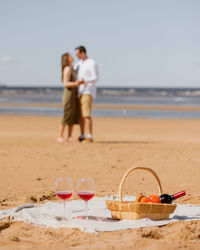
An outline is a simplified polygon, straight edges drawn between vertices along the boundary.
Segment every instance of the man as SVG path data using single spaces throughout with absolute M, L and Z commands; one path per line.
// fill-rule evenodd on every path
M 92 100 L 96 98 L 96 83 L 98 79 L 98 67 L 94 60 L 90 58 L 87 57 L 87 54 L 86 49 L 84 46 L 80 46 L 75 49 L 76 55 L 80 61 L 76 64 L 75 68 L 77 75 L 77 79 L 80 80 L 84 80 L 84 84 L 80 85 L 78 88 L 78 92 L 80 111 L 81 115 L 80 116 L 80 126 L 81 134 L 79 138 L 79 141 L 93 142 L 93 130 L 91 114 L 92 106 Z M 85 129 L 86 131 L 86 138 L 85 135 Z

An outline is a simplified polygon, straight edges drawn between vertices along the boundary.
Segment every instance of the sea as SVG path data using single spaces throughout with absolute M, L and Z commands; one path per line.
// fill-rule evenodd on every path
M 200 88 L 140 88 L 128 87 L 124 88 L 108 87 L 99 87 L 97 90 L 97 97 L 93 104 L 107 105 L 113 108 L 93 108 L 92 113 L 92 117 L 124 117 L 160 119 L 200 119 Z M 63 112 L 63 108 L 53 104 L 62 104 L 62 96 L 63 88 L 55 87 L 14 87 L 0 86 L 0 114 L 15 115 L 28 115 L 51 116 L 62 116 Z M 169 107 L 188 107 L 185 109 L 182 108 L 173 110 Z M 160 110 L 157 108 L 164 105 L 166 109 Z M 134 106 L 134 109 L 128 109 L 127 106 Z M 51 106 L 45 106 L 46 103 L 51 104 Z M 32 104 L 37 104 L 37 106 L 31 105 Z M 123 108 L 116 108 L 120 106 Z

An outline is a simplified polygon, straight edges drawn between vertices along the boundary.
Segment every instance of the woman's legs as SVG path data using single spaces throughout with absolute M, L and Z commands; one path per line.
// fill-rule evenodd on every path
M 72 137 L 73 125 L 69 125 L 68 128 L 68 137 L 67 141 L 70 142 L 76 142 L 79 140 L 76 140 Z
M 59 137 L 63 138 L 64 136 L 65 125 L 62 125 L 61 123 L 60 128 Z
M 66 141 L 64 139 L 64 135 L 65 125 L 61 124 L 60 127 L 59 133 L 59 137 L 57 138 L 57 142 L 61 142 L 59 143 Z
M 69 125 L 68 128 L 68 138 L 72 138 L 73 125 Z
M 57 138 L 57 142 L 61 143 L 63 142 L 70 141 L 68 142 L 73 142 L 75 141 L 73 137 L 72 136 L 73 129 L 73 125 L 68 125 L 68 137 L 66 141 L 64 138 L 65 125 L 60 124 L 62 125 L 60 125 L 59 137 Z

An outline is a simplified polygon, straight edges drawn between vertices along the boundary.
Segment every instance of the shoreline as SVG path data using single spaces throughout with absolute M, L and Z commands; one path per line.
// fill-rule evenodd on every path
M 96 109 L 113 109 L 132 110 L 163 110 L 190 111 L 200 111 L 200 107 L 198 106 L 174 106 L 148 105 L 130 105 L 106 104 L 93 104 L 93 108 Z M 15 107 L 48 107 L 61 108 L 63 107 L 62 104 L 54 103 L 26 103 L 28 104 L 22 103 L 0 103 L 0 107 L 6 107 L 6 106 L 10 107 L 14 106 Z

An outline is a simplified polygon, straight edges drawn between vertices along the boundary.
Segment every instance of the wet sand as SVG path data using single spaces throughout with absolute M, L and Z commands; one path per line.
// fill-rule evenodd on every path
M 167 106 L 149 105 L 130 105 L 124 104 L 126 105 L 108 104 L 102 104 L 94 103 L 93 106 L 93 108 L 98 109 L 109 109 L 135 110 L 156 110 L 181 111 L 199 111 L 200 109 L 200 107 L 198 106 L 173 106 L 165 105 Z M 0 107 L 6 107 L 4 106 L 10 107 L 8 106 L 23 107 L 47 107 L 62 108 L 62 104 L 56 103 L 12 103 L 0 103 Z

